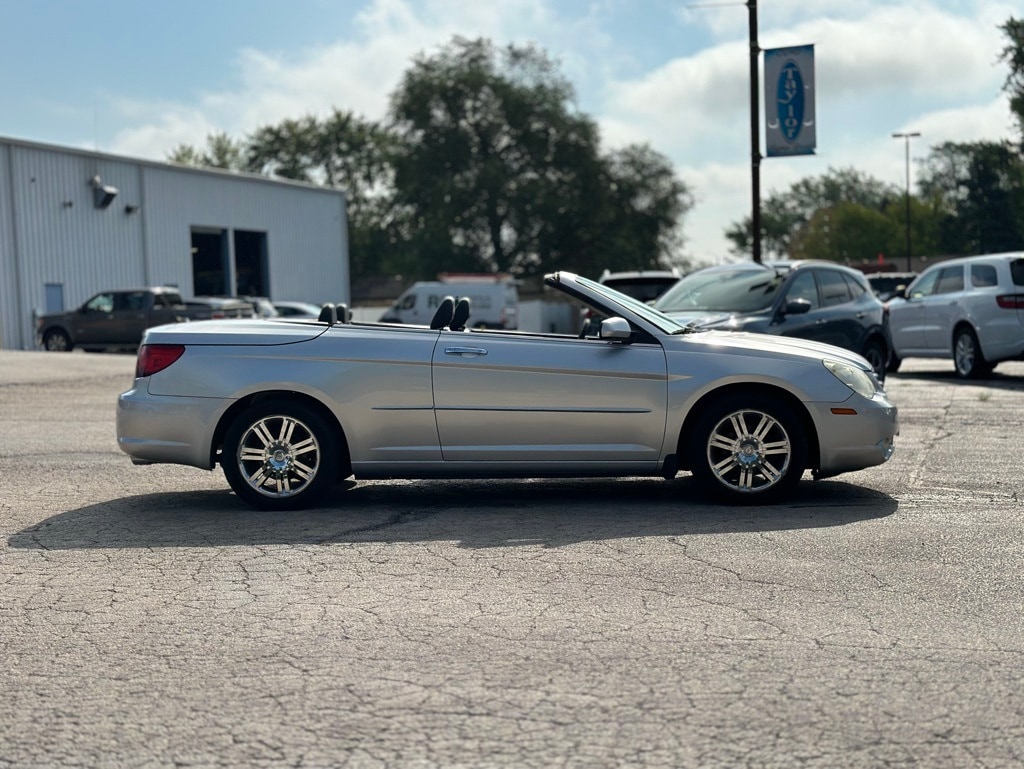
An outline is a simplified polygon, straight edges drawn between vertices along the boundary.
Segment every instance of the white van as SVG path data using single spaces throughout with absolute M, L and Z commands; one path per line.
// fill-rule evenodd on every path
M 382 316 L 379 322 L 418 325 L 429 325 L 441 301 L 450 296 L 456 300 L 468 296 L 472 305 L 467 327 L 476 328 L 516 329 L 518 325 L 519 298 L 514 280 L 496 276 L 488 276 L 474 279 L 417 282 L 402 294 Z

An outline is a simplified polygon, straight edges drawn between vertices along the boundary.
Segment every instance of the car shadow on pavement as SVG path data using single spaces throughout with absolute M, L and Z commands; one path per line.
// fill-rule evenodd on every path
M 51 517 L 12 535 L 8 541 L 11 548 L 51 550 L 117 548 L 206 547 L 284 544 L 311 545 L 453 541 L 468 549 L 527 545 L 557 547 L 578 543 L 638 537 L 683 537 L 696 534 L 762 532 L 842 526 L 893 515 L 899 502 L 880 491 L 839 481 L 804 481 L 792 498 L 781 504 L 760 506 L 728 506 L 699 497 L 689 475 L 672 481 L 642 478 L 628 479 L 476 481 L 346 482 L 318 509 L 294 512 L 257 512 L 243 505 L 229 490 L 168 492 L 125 497 L 74 509 Z

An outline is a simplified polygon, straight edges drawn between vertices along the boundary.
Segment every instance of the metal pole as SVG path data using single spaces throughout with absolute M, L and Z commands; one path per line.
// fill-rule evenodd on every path
M 906 205 L 905 216 L 906 240 L 906 268 L 908 272 L 912 272 L 911 221 L 910 194 L 910 139 L 916 137 L 920 137 L 920 132 L 909 132 L 901 133 L 897 132 L 892 134 L 892 138 L 903 138 L 905 142 L 906 191 L 905 196 Z
M 749 17 L 750 95 L 751 143 L 752 178 L 752 258 L 755 263 L 761 263 L 761 222 L 760 199 L 760 162 L 761 158 L 759 144 L 760 125 L 759 114 L 759 88 L 758 65 L 760 51 L 757 38 L 757 0 L 748 0 L 747 4 Z

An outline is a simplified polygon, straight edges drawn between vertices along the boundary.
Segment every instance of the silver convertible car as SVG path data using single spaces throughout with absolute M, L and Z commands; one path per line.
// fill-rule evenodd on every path
M 343 479 L 649 476 L 669 478 L 688 470 L 702 490 L 727 502 L 769 502 L 790 493 L 808 469 L 816 479 L 881 464 L 891 456 L 898 414 L 866 361 L 857 354 L 826 344 L 756 333 L 694 331 L 641 302 L 581 276 L 559 271 L 544 278 L 547 286 L 603 316 L 597 336 L 472 329 L 469 302 L 445 298 L 429 327 L 350 322 L 346 307 L 326 305 L 319 320 L 206 321 L 149 328 L 139 349 L 134 386 L 118 398 L 117 442 L 136 464 L 174 463 L 212 470 L 219 463 L 231 488 L 249 505 L 268 510 L 313 506 Z

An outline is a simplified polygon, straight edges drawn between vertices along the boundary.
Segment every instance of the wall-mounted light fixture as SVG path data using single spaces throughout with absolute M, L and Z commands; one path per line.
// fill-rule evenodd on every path
M 118 193 L 117 188 L 110 185 L 103 185 L 100 175 L 95 175 L 90 182 L 94 190 L 94 204 L 96 208 L 105 209 L 111 204 Z

